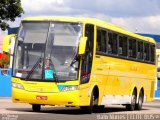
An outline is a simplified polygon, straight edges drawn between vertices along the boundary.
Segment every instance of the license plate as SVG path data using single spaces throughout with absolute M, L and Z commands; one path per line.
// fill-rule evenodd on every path
M 36 99 L 39 100 L 47 100 L 49 98 L 46 96 L 36 96 Z

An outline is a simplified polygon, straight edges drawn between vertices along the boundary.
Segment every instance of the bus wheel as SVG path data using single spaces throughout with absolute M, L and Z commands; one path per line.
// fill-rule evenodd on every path
M 32 110 L 35 112 L 40 112 L 41 108 L 41 105 L 36 104 L 32 104 Z
M 94 106 L 94 111 L 100 113 L 98 112 L 103 112 L 105 110 L 105 106 L 104 105 L 100 105 L 98 106 Z
M 86 113 L 91 114 L 92 114 L 93 110 L 94 103 L 94 99 L 95 97 L 93 93 L 91 94 L 90 105 L 89 106 L 85 106 L 81 107 Z
M 144 96 L 142 91 L 141 89 L 139 96 L 138 102 L 135 107 L 136 110 L 141 110 L 142 108 L 143 100 Z
M 131 104 L 127 104 L 126 107 L 127 110 L 132 111 L 135 109 L 136 102 L 137 96 L 135 89 L 132 94 L 131 100 Z
M 98 105 L 98 99 L 95 94 L 96 93 L 92 92 L 90 102 L 90 106 L 81 106 L 80 108 L 86 112 L 86 113 L 91 114 L 92 114 L 94 107 Z

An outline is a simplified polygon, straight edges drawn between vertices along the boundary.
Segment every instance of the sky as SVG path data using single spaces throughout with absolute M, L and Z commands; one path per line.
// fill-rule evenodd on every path
M 17 18 L 15 22 L 11 23 L 12 22 L 9 22 L 11 27 L 15 27 L 19 26 L 21 20 L 26 17 L 33 16 L 68 16 L 87 17 L 91 17 L 100 19 L 120 26 L 132 32 L 144 33 L 155 34 L 159 34 L 160 36 L 160 0 L 21 0 L 22 6 L 25 12 L 22 16 L 21 18 Z M 7 33 L 5 32 L 0 32 L 1 33 Z

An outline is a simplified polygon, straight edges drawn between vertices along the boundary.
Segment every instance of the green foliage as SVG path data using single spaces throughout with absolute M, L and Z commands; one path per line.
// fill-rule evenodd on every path
M 7 24 L 8 21 L 13 21 L 11 22 L 15 21 L 16 16 L 17 17 L 21 17 L 21 14 L 24 13 L 23 8 L 21 6 L 21 0 L 0 0 L 0 27 L 2 30 L 6 30 L 9 26 L 8 22 Z

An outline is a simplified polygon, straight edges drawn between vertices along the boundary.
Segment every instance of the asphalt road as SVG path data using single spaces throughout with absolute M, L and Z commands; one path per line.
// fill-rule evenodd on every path
M 77 107 L 68 107 L 70 108 L 63 107 L 47 106 L 43 106 L 41 112 L 36 112 L 38 113 L 32 112 L 31 105 L 26 104 L 12 103 L 11 99 L 9 98 L 0 98 L 0 120 L 160 120 L 160 101 L 155 101 L 151 103 L 145 103 L 142 111 L 126 111 L 126 109 L 122 106 L 106 106 L 106 108 L 105 109 L 100 111 L 96 111 L 96 113 L 91 114 L 87 114 Z

